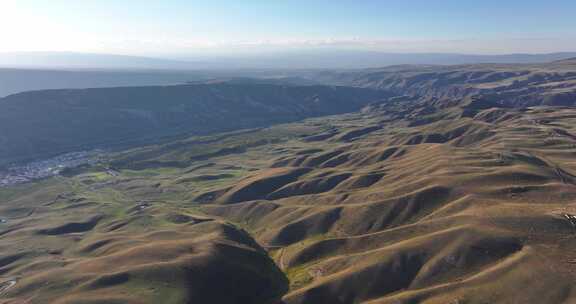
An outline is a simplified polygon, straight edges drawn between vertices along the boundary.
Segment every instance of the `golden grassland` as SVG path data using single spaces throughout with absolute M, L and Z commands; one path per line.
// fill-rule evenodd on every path
M 569 219 L 576 211 L 576 109 L 559 107 L 540 107 L 517 109 L 474 107 L 465 103 L 436 106 L 432 113 L 413 116 L 409 113 L 424 113 L 422 104 L 415 103 L 404 109 L 392 108 L 309 120 L 226 137 L 199 145 L 152 146 L 114 154 L 110 162 L 121 174 L 112 177 L 100 168 L 93 168 L 71 175 L 0 190 L 0 215 L 8 220 L 0 226 L 0 274 L 5 282 L 16 279 L 16 284 L 0 293 L 0 303 L 246 303 L 342 303 L 569 303 L 576 301 L 575 280 L 576 224 Z

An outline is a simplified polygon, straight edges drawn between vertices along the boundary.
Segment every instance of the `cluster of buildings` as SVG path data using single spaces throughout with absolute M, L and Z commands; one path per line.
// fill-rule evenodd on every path
M 70 168 L 97 163 L 100 159 L 101 151 L 98 150 L 94 151 L 87 151 L 67 153 L 59 156 L 44 160 L 32 162 L 24 165 L 19 165 L 10 167 L 6 170 L 0 171 L 0 187 L 3 187 L 28 182 L 57 175 L 65 169 Z

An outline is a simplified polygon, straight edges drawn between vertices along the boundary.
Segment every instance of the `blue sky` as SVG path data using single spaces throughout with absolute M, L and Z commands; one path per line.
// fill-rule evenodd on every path
M 576 1 L 558 0 L 543 1 L 491 0 L 478 1 L 430 0 L 355 0 L 284 0 L 214 0 L 210 1 L 180 0 L 0 0 L 0 36 L 3 40 L 2 51 L 67 51 L 142 54 L 178 54 L 212 52 L 231 53 L 235 52 L 311 48 L 352 48 L 399 52 L 439 52 L 494 53 L 576 51 Z

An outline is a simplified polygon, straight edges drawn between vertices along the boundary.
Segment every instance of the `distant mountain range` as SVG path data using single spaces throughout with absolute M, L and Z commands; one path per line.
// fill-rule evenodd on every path
M 241 68 L 263 68 L 292 69 L 296 68 L 305 69 L 345 69 L 374 68 L 394 65 L 413 64 L 448 65 L 492 63 L 506 63 L 521 64 L 544 63 L 576 57 L 576 52 L 541 54 L 519 54 L 485 55 L 447 53 L 391 53 L 368 51 L 318 50 L 314 51 L 298 51 L 269 54 L 259 56 L 240 58 L 221 58 L 219 62 L 226 62 L 228 66 L 235 66 Z
M 163 70 L 69 70 L 35 69 L 0 69 L 0 97 L 27 91 L 54 89 L 121 87 L 139 86 L 174 85 L 188 83 L 218 82 L 233 80 L 237 82 L 246 77 L 264 78 L 260 81 L 276 82 L 287 77 L 290 73 L 279 71 L 236 71 L 214 70 L 209 71 Z M 285 79 L 293 84 L 295 80 Z M 242 82 L 248 82 L 245 78 Z
M 523 54 L 483 55 L 448 53 L 391 53 L 371 51 L 322 49 L 316 50 L 277 52 L 237 56 L 214 56 L 210 55 L 194 56 L 183 56 L 177 59 L 144 57 L 120 55 L 56 52 L 22 52 L 0 53 L 0 67 L 11 68 L 86 69 L 154 69 L 175 70 L 238 69 L 310 69 L 371 68 L 402 64 L 463 64 L 486 63 L 542 63 L 576 57 L 576 52 L 541 54 Z
M 37 68 L 60 69 L 142 69 L 164 69 L 175 70 L 198 69 L 210 67 L 199 62 L 144 57 L 120 55 L 80 53 L 60 52 L 10 52 L 8 53 L 0 53 L 0 67 L 7 68 Z
M 307 51 L 263 54 L 259 56 L 225 57 L 206 56 L 199 58 L 163 59 L 131 56 L 69 53 L 0 53 L 0 97 L 31 90 L 134 86 L 167 85 L 241 77 L 279 78 L 292 77 L 308 77 L 320 70 L 329 70 L 375 68 L 404 64 L 431 64 L 436 65 L 486 63 L 521 63 L 528 64 L 557 61 L 575 61 L 576 53 L 488 55 L 442 54 L 400 54 L 358 51 L 317 50 Z

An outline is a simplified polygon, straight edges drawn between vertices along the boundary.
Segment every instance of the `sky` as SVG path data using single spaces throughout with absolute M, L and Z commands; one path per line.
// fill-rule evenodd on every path
M 201 0 L 0 0 L 0 52 L 20 52 L 55 51 L 147 55 L 232 54 L 309 49 L 356 49 L 392 52 L 438 52 L 492 54 L 513 53 L 541 53 L 567 51 L 576 51 L 576 0 L 458 0 Z

